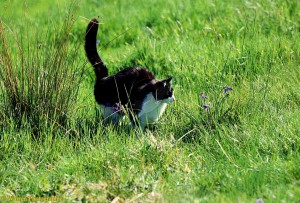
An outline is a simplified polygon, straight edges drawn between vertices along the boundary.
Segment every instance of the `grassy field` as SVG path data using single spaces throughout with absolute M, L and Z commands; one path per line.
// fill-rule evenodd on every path
M 0 53 L 0 198 L 1 202 L 36 201 L 40 198 L 52 198 L 60 202 L 257 202 L 300 202 L 300 27 L 300 3 L 296 0 L 276 1 L 208 0 L 204 1 L 158 0 L 98 0 L 67 1 L 17 0 L 0 0 Z M 111 74 L 127 66 L 145 66 L 156 74 L 157 79 L 173 75 L 176 102 L 168 107 L 166 113 L 154 129 L 143 132 L 116 126 L 103 126 L 93 94 L 94 76 L 93 69 L 86 59 L 83 48 L 84 34 L 88 20 L 97 16 L 101 23 L 98 34 L 100 52 Z

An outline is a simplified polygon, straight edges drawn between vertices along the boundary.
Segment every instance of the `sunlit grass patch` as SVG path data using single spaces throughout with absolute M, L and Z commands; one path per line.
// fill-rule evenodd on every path
M 66 8 L 68 4 L 64 1 L 28 3 L 26 7 L 16 1 L 1 1 L 1 10 L 0 79 L 0 198 L 4 195 L 12 196 L 61 197 L 67 202 L 83 201 L 100 202 L 254 202 L 260 200 L 267 202 L 297 202 L 299 198 L 299 143 L 299 117 L 300 113 L 299 70 L 299 1 L 204 1 L 156 0 L 147 2 L 135 1 L 102 1 L 86 0 L 79 3 L 73 16 Z M 99 17 L 98 49 L 111 74 L 131 65 L 145 66 L 153 71 L 158 79 L 172 75 L 176 102 L 168 107 L 165 114 L 155 128 L 148 129 L 144 132 L 118 126 L 104 125 L 93 95 L 94 79 L 93 68 L 87 62 L 83 48 L 84 33 L 88 20 L 94 17 Z M 34 133 L 39 133 L 41 139 L 32 139 Z

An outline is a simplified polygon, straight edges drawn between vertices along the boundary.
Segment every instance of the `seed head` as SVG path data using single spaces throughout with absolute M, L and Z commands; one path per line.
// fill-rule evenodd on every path
M 233 90 L 231 87 L 227 86 L 224 88 L 224 93 L 227 94 L 228 92 Z
M 200 95 L 204 100 L 205 98 L 205 100 L 209 98 L 203 93 L 201 93 Z
M 115 112 L 119 112 L 121 109 L 120 105 L 118 104 L 120 103 L 115 103 L 113 106 L 114 113 Z
M 210 107 L 208 104 L 203 104 L 204 110 L 208 112 Z

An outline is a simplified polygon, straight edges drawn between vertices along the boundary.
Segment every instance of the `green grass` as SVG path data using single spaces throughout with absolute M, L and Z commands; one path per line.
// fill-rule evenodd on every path
M 75 3 L 75 11 L 71 11 L 74 21 L 70 30 L 63 26 L 70 7 L 68 1 L 29 1 L 5 0 L 0 2 L 0 11 L 7 42 L 0 45 L 1 57 L 0 70 L 13 70 L 17 79 L 25 77 L 18 95 L 23 95 L 19 101 L 29 105 L 34 111 L 16 112 L 7 96 L 10 90 L 2 76 L 0 83 L 0 197 L 60 197 L 62 202 L 110 202 L 119 198 L 119 202 L 253 202 L 261 197 L 266 202 L 298 202 L 300 198 L 300 91 L 299 87 L 300 79 L 300 5 L 297 0 L 281 1 L 193 1 L 168 0 L 140 1 L 106 1 L 84 0 Z M 111 73 L 115 73 L 123 67 L 132 65 L 145 66 L 156 74 L 156 78 L 164 78 L 169 75 L 173 75 L 176 100 L 175 105 L 170 105 L 156 129 L 143 132 L 102 125 L 93 95 L 94 74 L 84 55 L 83 44 L 84 32 L 89 19 L 98 16 L 101 22 L 98 38 L 101 42 L 98 48 Z M 29 69 L 39 76 L 41 67 L 45 67 L 51 72 L 56 67 L 60 74 L 54 74 L 42 81 L 28 79 L 32 75 L 25 72 Z M 61 60 L 53 57 L 64 39 L 64 33 L 68 33 L 67 48 L 61 51 Z M 12 67 L 3 62 L 5 46 L 11 50 L 9 57 L 16 62 Z M 47 97 L 42 97 L 38 88 L 46 83 Z M 53 112 L 63 116 L 64 122 L 54 121 Z M 41 40 L 45 48 L 41 51 L 33 51 Z M 224 91 L 226 85 L 233 88 L 227 97 Z M 28 66 L 22 66 L 22 59 L 31 61 Z M 63 90 L 54 86 L 54 81 L 59 81 Z M 203 104 L 209 105 L 209 111 L 205 111 Z M 22 48 L 15 43 L 22 40 Z M 46 98 L 46 107 L 40 108 Z M 58 106 L 64 104 L 63 109 L 56 110 Z M 201 93 L 209 98 L 201 98 Z

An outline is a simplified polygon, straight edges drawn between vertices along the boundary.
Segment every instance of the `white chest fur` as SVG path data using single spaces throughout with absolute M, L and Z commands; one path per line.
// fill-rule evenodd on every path
M 167 103 L 170 103 L 174 101 L 174 98 L 168 98 L 163 100 L 157 101 L 154 97 L 152 93 L 148 93 L 150 94 L 147 94 L 142 105 L 141 111 L 139 112 L 138 116 L 140 123 L 141 127 L 144 128 L 147 124 L 151 124 L 156 122 L 163 113 L 165 110 L 167 106 Z

